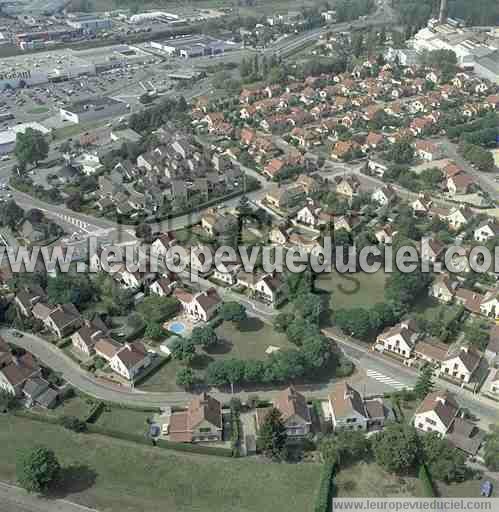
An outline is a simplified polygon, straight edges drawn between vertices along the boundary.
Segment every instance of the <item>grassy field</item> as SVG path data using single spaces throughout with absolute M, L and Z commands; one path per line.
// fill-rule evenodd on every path
M 272 327 L 253 317 L 242 323 L 239 329 L 230 322 L 225 322 L 216 330 L 221 343 L 208 352 L 198 347 L 196 357 L 192 364 L 194 370 L 201 375 L 210 362 L 219 359 L 237 358 L 242 359 L 263 359 L 267 357 L 265 350 L 271 345 L 283 348 L 288 348 L 292 346 L 285 335 L 275 332 Z M 138 385 L 141 390 L 148 391 L 176 391 L 180 390 L 175 383 L 177 370 L 182 365 L 177 361 L 171 360 L 156 372 L 152 373 L 148 378 Z
M 464 482 L 447 485 L 442 482 L 437 482 L 437 487 L 441 496 L 443 497 L 456 498 L 464 497 L 465 498 L 471 498 L 480 497 L 480 487 L 484 480 L 489 480 L 492 482 L 494 491 L 493 496 L 497 497 L 497 489 L 499 489 L 499 481 L 488 478 L 481 480 L 469 480 Z
M 37 106 L 39 107 L 34 107 L 26 112 L 29 114 L 40 114 L 48 112 L 50 110 L 48 107 L 44 106 Z
M 141 435 L 145 434 L 148 428 L 146 423 L 146 419 L 153 416 L 153 413 L 149 413 L 114 407 L 116 408 L 105 408 L 95 424 L 98 426 L 112 430 L 120 431 L 132 434 Z
M 165 450 L 139 446 L 98 436 L 72 433 L 57 426 L 42 424 L 6 415 L 0 423 L 0 443 L 2 450 L 0 461 L 0 480 L 14 482 L 16 460 L 19 450 L 41 444 L 53 449 L 64 467 L 62 484 L 58 495 L 87 506 L 96 508 L 101 512 L 136 512 L 140 510 L 164 510 L 170 512 L 257 512 L 271 510 L 275 512 L 294 510 L 306 512 L 312 509 L 314 496 L 319 482 L 320 466 L 313 464 L 292 465 L 280 464 L 265 464 L 254 461 L 241 459 L 227 460 L 207 456 L 181 455 Z
M 76 397 L 69 398 L 65 400 L 59 405 L 55 409 L 48 411 L 44 409 L 39 410 L 40 414 L 46 415 L 65 416 L 72 416 L 80 418 L 85 418 L 89 414 L 93 404 L 78 396 L 74 396 Z M 34 412 L 38 412 L 36 408 Z
M 386 472 L 376 464 L 363 462 L 342 470 L 335 476 L 336 492 L 336 497 L 343 497 L 418 497 L 423 496 L 419 480 L 413 477 L 399 477 Z
M 433 298 L 428 296 L 422 296 L 415 305 L 414 310 L 415 313 L 423 315 L 427 320 L 432 321 L 439 319 L 445 322 L 453 318 L 457 311 L 459 306 L 455 304 L 452 305 L 442 304 Z
M 363 273 L 347 274 L 343 274 L 333 271 L 332 273 L 320 275 L 316 281 L 316 289 L 325 291 L 331 293 L 330 302 L 331 308 L 336 309 L 340 308 L 371 307 L 377 303 L 383 301 L 385 284 L 387 278 L 384 272 L 380 271 L 370 274 Z

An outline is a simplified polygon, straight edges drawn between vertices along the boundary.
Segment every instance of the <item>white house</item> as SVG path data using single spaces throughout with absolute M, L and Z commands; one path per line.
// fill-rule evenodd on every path
M 495 288 L 487 292 L 481 302 L 480 307 L 481 314 L 488 317 L 493 318 L 499 317 L 499 288 Z
M 363 399 L 359 392 L 354 389 L 347 382 L 342 382 L 334 387 L 333 391 L 329 395 L 328 407 L 326 409 L 326 419 L 330 419 L 335 431 L 342 430 L 360 430 L 364 431 L 370 428 L 379 428 L 383 427 L 386 416 L 385 408 L 382 399 L 373 399 L 367 400 Z
M 376 348 L 382 352 L 386 351 L 394 353 L 406 359 L 411 357 L 414 349 L 415 343 L 418 337 L 414 324 L 410 321 L 404 321 L 392 327 L 387 329 L 378 336 L 376 340 Z
M 160 235 L 151 245 L 151 252 L 156 255 L 164 258 L 170 248 L 174 246 L 177 242 L 174 234 L 170 232 L 165 232 Z
M 287 297 L 287 288 L 286 283 L 282 280 L 278 274 L 274 273 L 275 274 L 266 274 L 257 281 L 254 287 L 255 294 L 265 302 L 274 307 L 275 307 L 282 303 Z
M 176 285 L 176 282 L 174 276 L 166 276 L 161 277 L 150 284 L 149 288 L 150 292 L 161 297 L 165 297 L 171 295 Z
M 452 208 L 448 215 L 442 217 L 442 220 L 446 221 L 451 229 L 457 231 L 463 228 L 467 225 L 471 218 L 473 214 L 468 208 L 464 207 Z
M 445 437 L 455 419 L 459 412 L 459 406 L 451 394 L 447 392 L 436 391 L 427 395 L 416 411 L 414 417 L 414 425 L 416 429 L 426 432 L 437 432 L 441 437 Z
M 121 349 L 116 352 L 109 362 L 111 369 L 126 379 L 132 381 L 143 369 L 148 367 L 151 363 L 151 358 L 144 345 L 140 342 L 136 342 L 132 343 L 126 343 Z
M 499 236 L 499 225 L 496 224 L 494 220 L 489 219 L 484 221 L 475 229 L 474 234 L 474 239 L 479 242 L 486 242 L 491 239 Z
M 372 201 L 376 202 L 381 206 L 386 206 L 393 202 L 396 198 L 396 194 L 393 188 L 389 185 L 376 189 L 371 196 Z
M 222 301 L 214 287 L 198 293 L 194 295 L 187 291 L 181 288 L 176 288 L 172 294 L 178 299 L 182 306 L 184 311 L 195 320 L 199 320 L 205 322 L 209 321 L 215 314 Z
M 458 354 L 448 356 L 446 360 L 442 362 L 442 364 L 439 373 L 465 383 L 469 383 L 473 375 L 480 363 L 481 355 L 468 347 L 463 346 Z

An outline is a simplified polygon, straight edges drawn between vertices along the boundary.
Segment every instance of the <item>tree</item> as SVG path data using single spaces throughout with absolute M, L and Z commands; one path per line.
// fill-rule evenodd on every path
M 499 427 L 495 425 L 495 428 L 493 432 L 487 435 L 485 440 L 484 451 L 484 456 L 485 464 L 489 470 L 497 472 L 499 469 Z
M 387 426 L 383 432 L 377 434 L 374 438 L 372 444 L 375 457 L 377 463 L 389 471 L 396 473 L 406 473 L 415 466 L 418 456 L 418 437 L 416 431 L 412 425 L 397 424 L 395 423 Z
M 414 392 L 417 398 L 421 400 L 429 393 L 434 389 L 433 376 L 433 370 L 431 365 L 426 365 L 419 374 L 417 381 L 414 387 Z
M 48 280 L 47 289 L 47 296 L 51 304 L 60 304 L 71 303 L 78 307 L 90 301 L 95 293 L 94 285 L 87 275 L 81 274 L 58 273 L 56 276 Z
M 19 222 L 23 218 L 24 214 L 24 210 L 20 207 L 12 199 L 4 205 L 1 211 L 0 216 L 0 223 L 13 229 Z
M 83 202 L 83 197 L 81 193 L 77 191 L 78 192 L 71 193 L 68 197 L 65 202 L 67 208 L 68 208 L 75 211 L 81 211 Z
M 78 433 L 83 432 L 87 430 L 87 426 L 85 422 L 74 416 L 69 416 L 63 415 L 59 421 L 62 426 L 67 429 Z
M 363 432 L 357 431 L 341 431 L 334 435 L 325 437 L 321 442 L 319 447 L 323 460 L 327 463 L 337 463 L 343 466 L 350 462 L 363 460 L 369 455 L 370 447 L 370 443 Z
M 387 158 L 397 164 L 409 164 L 413 161 L 414 157 L 415 150 L 410 141 L 406 139 L 401 139 L 403 140 L 398 141 L 393 144 L 387 154 Z
M 176 384 L 186 389 L 188 389 L 194 384 L 195 380 L 194 374 L 191 368 L 181 368 L 177 371 L 176 378 Z
M 188 364 L 191 362 L 194 357 L 196 352 L 194 343 L 189 339 L 182 338 L 178 338 L 171 344 L 170 348 L 172 355 L 175 359 L 179 360 Z
M 422 446 L 423 458 L 432 476 L 447 483 L 464 481 L 466 474 L 465 455 L 452 446 L 448 441 L 440 438 L 439 434 L 435 432 L 431 432 L 422 436 Z
M 46 492 L 56 481 L 60 474 L 61 467 L 53 451 L 47 448 L 42 446 L 27 450 L 21 453 L 17 463 L 17 478 L 21 486 L 29 492 L 34 492 L 39 493 Z
M 276 331 L 281 333 L 286 331 L 287 328 L 290 323 L 293 319 L 294 315 L 290 313 L 279 313 L 278 315 L 274 317 L 273 324 L 273 326 Z
M 137 310 L 145 322 L 150 323 L 157 323 L 159 324 L 171 317 L 177 312 L 180 303 L 173 297 L 163 297 L 156 295 L 152 295 L 145 298 L 137 308 Z
M 259 432 L 259 442 L 261 451 L 268 457 L 277 460 L 281 460 L 285 452 L 287 437 L 286 428 L 282 420 L 282 414 L 278 409 L 272 408 L 268 413 L 265 418 Z
M 49 145 L 43 134 L 37 130 L 33 130 L 32 128 L 28 128 L 24 133 L 18 132 L 16 138 L 15 154 L 21 165 L 33 164 L 37 165 L 39 161 L 47 158 L 49 150 Z
M 247 317 L 246 311 L 245 307 L 241 304 L 236 302 L 224 302 L 221 308 L 221 312 L 222 316 L 225 321 L 230 321 L 239 323 L 244 321 Z
M 196 345 L 200 345 L 204 348 L 207 349 L 216 345 L 219 341 L 217 334 L 212 326 L 207 325 L 202 327 L 196 327 L 192 330 L 191 337 L 191 341 Z
M 149 224 L 141 223 L 136 227 L 135 232 L 136 237 L 139 238 L 149 241 L 152 239 L 152 229 L 150 225 Z
M 148 337 L 154 340 L 158 341 L 162 339 L 165 335 L 165 332 L 161 324 L 156 322 L 148 321 L 150 322 L 146 322 L 146 328 L 144 334 Z

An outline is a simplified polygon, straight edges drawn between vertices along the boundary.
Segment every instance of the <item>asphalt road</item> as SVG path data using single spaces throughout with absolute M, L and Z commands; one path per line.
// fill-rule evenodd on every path
M 49 499 L 29 494 L 21 488 L 0 482 L 0 510 L 3 512 L 95 512 L 95 509 L 91 509 L 62 499 Z

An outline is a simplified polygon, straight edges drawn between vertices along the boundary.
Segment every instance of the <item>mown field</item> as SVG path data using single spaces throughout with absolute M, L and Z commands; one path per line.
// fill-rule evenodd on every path
M 184 455 L 157 448 L 144 447 L 95 435 L 72 433 L 58 426 L 40 423 L 17 417 L 3 416 L 0 422 L 0 443 L 2 450 L 0 461 L 0 480 L 14 482 L 16 461 L 19 450 L 41 444 L 54 449 L 64 467 L 63 480 L 58 496 L 97 509 L 101 512 L 135 512 L 141 510 L 180 512 L 257 512 L 268 510 L 275 512 L 294 510 L 307 512 L 312 510 L 314 498 L 319 481 L 320 466 L 313 464 L 298 465 L 262 463 L 255 460 L 228 459 L 188 454 Z

